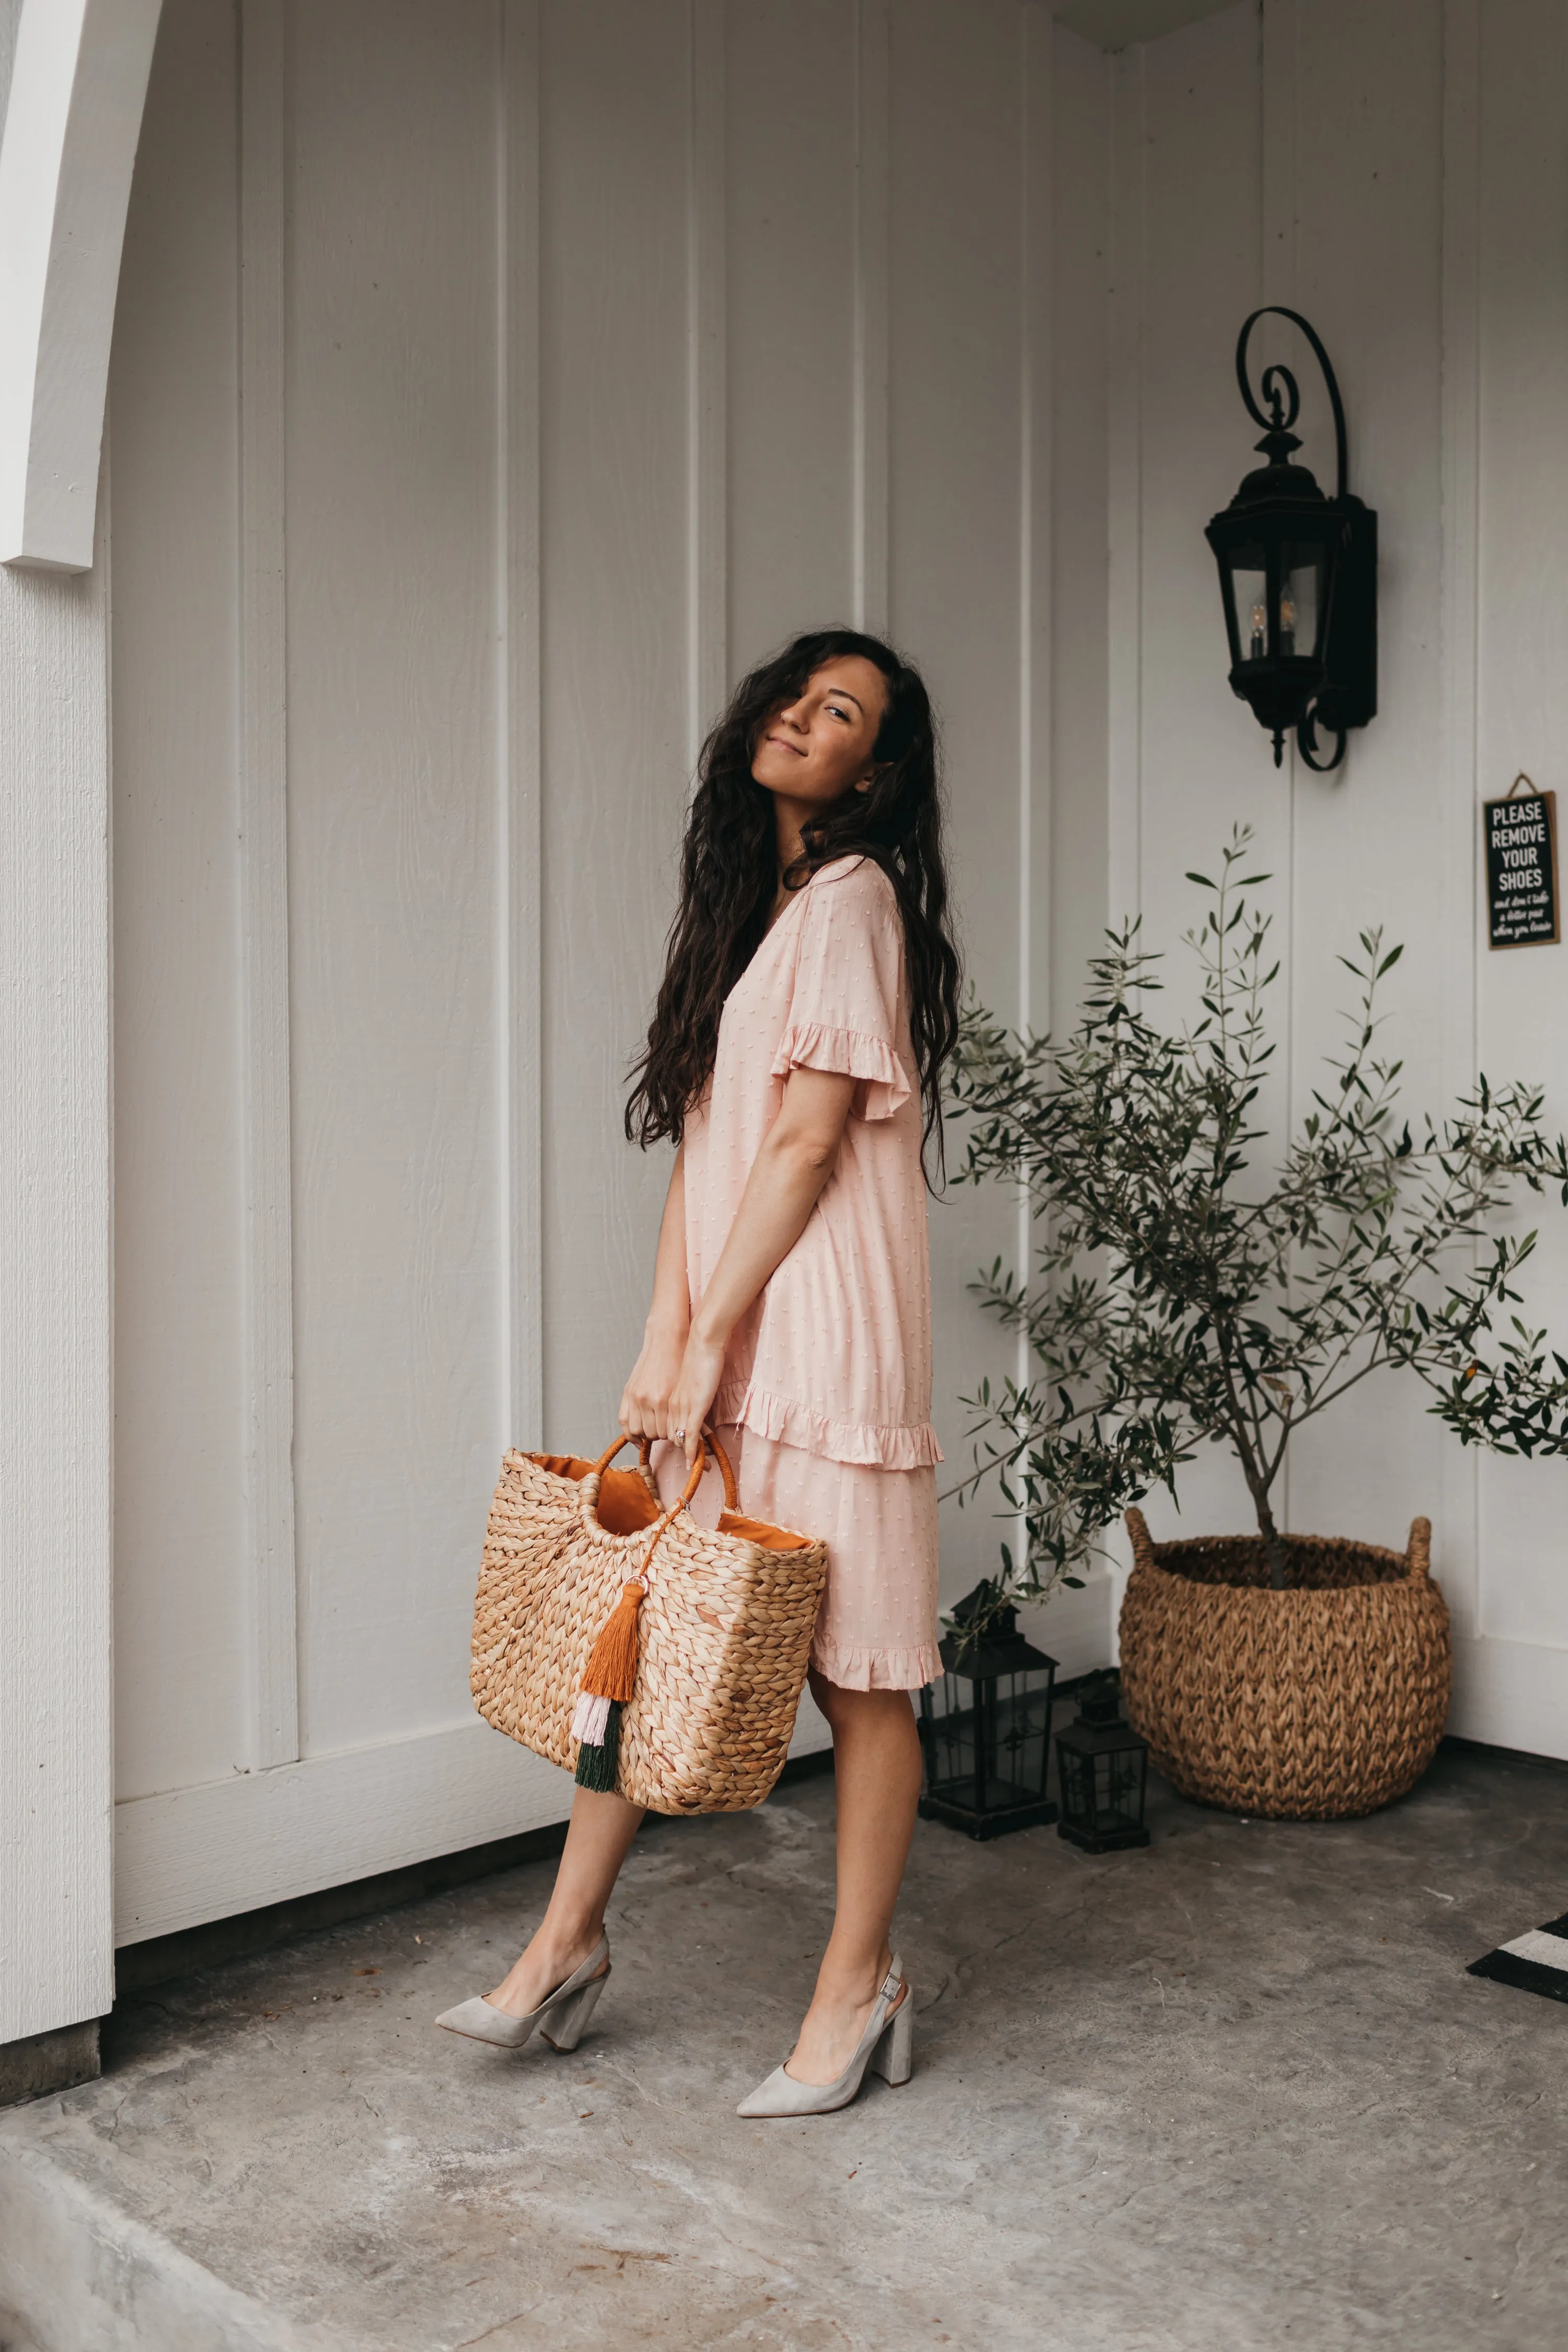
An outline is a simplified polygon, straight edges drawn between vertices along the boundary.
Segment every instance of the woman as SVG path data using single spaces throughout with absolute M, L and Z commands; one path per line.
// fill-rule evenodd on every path
M 908 2078 L 912 2012 L 889 1931 L 914 1822 L 921 1765 L 910 1694 L 936 1674 L 937 1543 L 924 1147 L 940 1140 L 939 1075 L 956 1034 L 958 962 L 947 929 L 936 751 L 929 698 L 918 674 L 875 637 L 836 630 L 801 637 L 743 681 L 704 750 L 684 848 L 679 904 L 658 999 L 626 1115 L 628 1138 L 678 1145 L 658 1244 L 652 1308 L 619 1411 L 624 1432 L 653 1440 L 663 1499 L 672 1501 L 711 1419 L 735 1458 L 747 1512 L 826 1542 L 828 1579 L 813 1643 L 810 1687 L 833 1732 L 837 1804 L 837 1902 L 834 1927 L 794 2053 L 738 2111 L 754 2116 L 829 2112 L 854 2098 L 868 2063 L 893 2081 Z M 609 1969 L 604 1912 L 641 1812 L 620 1796 L 579 1789 L 551 1904 L 538 1931 L 500 1987 L 440 2021 L 515 2047 L 540 2023 L 558 2047 L 574 2042 Z

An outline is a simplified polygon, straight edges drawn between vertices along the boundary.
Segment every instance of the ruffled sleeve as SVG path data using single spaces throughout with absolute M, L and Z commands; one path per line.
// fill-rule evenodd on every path
M 872 860 L 861 859 L 823 868 L 806 887 L 787 1022 L 772 1063 L 773 1076 L 783 1077 L 797 1066 L 849 1076 L 858 1081 L 851 1113 L 870 1121 L 891 1118 L 910 1097 L 911 1086 L 897 1047 L 904 952 L 902 928 L 891 884 Z

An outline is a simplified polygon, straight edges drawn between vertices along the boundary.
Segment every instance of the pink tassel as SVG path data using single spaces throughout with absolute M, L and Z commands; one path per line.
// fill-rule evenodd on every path
M 571 1727 L 571 1737 L 579 1742 L 597 1747 L 604 1745 L 611 1700 L 583 1692 L 579 1696 Z

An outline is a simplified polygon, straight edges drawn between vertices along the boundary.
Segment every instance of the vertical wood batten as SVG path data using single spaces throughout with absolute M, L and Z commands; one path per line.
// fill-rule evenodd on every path
M 688 772 L 694 774 L 701 745 L 726 697 L 728 681 L 726 546 L 727 437 L 725 278 L 725 129 L 726 89 L 725 0 L 691 0 L 689 33 L 690 88 L 688 213 Z
M 1018 684 L 1017 1028 L 1025 1034 L 1048 1028 L 1051 742 L 1048 714 L 1053 645 L 1051 620 L 1051 460 L 1053 424 L 1051 220 L 1052 26 L 1027 6 L 1018 9 L 1017 135 L 1019 222 L 1017 645 Z M 1021 1278 L 1031 1272 L 1037 1238 L 1029 1186 L 1017 1186 L 1016 1264 Z M 1014 1373 L 1020 1388 L 1027 1388 L 1037 1370 L 1026 1333 L 1017 1333 Z M 1012 1533 L 1016 1558 L 1027 1559 L 1027 1521 L 1021 1512 Z
M 1442 961 L 1440 1083 L 1445 1104 L 1470 1091 L 1476 1075 L 1478 968 L 1484 947 L 1481 864 L 1478 824 L 1479 404 L 1480 0 L 1445 0 L 1443 26 L 1442 358 L 1441 753 L 1444 772 L 1438 902 L 1440 934 L 1455 947 Z M 1449 1442 L 1443 1448 L 1435 1563 L 1460 1634 L 1479 1632 L 1480 1463 L 1476 1451 Z
M 1146 58 L 1137 47 L 1113 59 L 1110 100 L 1111 200 L 1110 250 L 1108 428 L 1107 759 L 1109 816 L 1107 890 L 1111 923 L 1140 911 L 1142 901 L 1142 321 L 1145 272 Z
M 1020 198 L 1019 596 L 1018 601 L 1020 843 L 1019 874 L 1019 1022 L 1040 1032 L 1051 1026 L 1051 882 L 1049 864 L 1054 774 L 1051 716 L 1054 677 L 1054 468 L 1056 376 L 1052 144 L 1054 116 L 1054 38 L 1050 24 L 1027 6 L 1019 8 Z
M 1052 39 L 1051 212 L 1051 593 L 1050 732 L 1052 787 L 1048 851 L 1051 870 L 1050 959 L 1042 991 L 1053 1025 L 1069 1026 L 1080 998 L 1087 958 L 1100 950 L 1108 917 L 1109 833 L 1108 764 L 1108 316 L 1112 58 L 1058 25 Z
M 856 0 L 856 160 L 854 242 L 853 411 L 854 536 L 852 556 L 852 612 L 856 627 L 880 634 L 888 628 L 889 533 L 889 0 Z
M 501 1004 L 504 1272 L 502 1443 L 532 1447 L 542 1444 L 546 1412 L 542 1263 L 542 1142 L 543 1091 L 541 761 L 540 331 L 540 0 L 500 0 L 498 145 L 498 551 L 500 836 L 502 985 Z
M 258 1768 L 291 1761 L 300 1754 L 293 1469 L 293 1308 L 289 973 L 287 677 L 285 562 L 285 204 L 286 34 L 283 0 L 245 0 L 240 16 L 240 451 L 241 508 L 239 803 L 242 977 L 246 1341 L 248 1387 L 246 1453 L 250 1761 Z
M 1297 113 L 1299 99 L 1298 43 L 1300 29 L 1298 0 L 1263 0 L 1258 24 L 1258 101 L 1257 109 L 1258 210 L 1258 270 L 1254 302 L 1298 308 L 1297 259 L 1299 206 Z M 1297 1118 L 1298 1021 L 1299 995 L 1293 950 L 1300 921 L 1297 835 L 1301 765 L 1293 735 L 1287 738 L 1280 778 L 1286 805 L 1282 856 L 1268 889 L 1273 925 L 1269 940 L 1281 967 L 1272 1010 L 1283 1032 L 1279 1068 L 1284 1118 L 1288 1127 Z M 1302 399 L 1304 434 L 1327 398 L 1314 353 L 1288 321 L 1259 321 L 1259 337 L 1267 327 L 1284 338 Z M 1278 1525 L 1292 1527 L 1291 1482 L 1297 1448 L 1287 1453 L 1273 1506 Z M 1245 423 L 1239 402 L 1234 413 Z
M 1039 161 L 1042 143 L 1048 166 L 1050 27 L 1037 24 L 1027 7 L 1018 11 L 1019 310 L 1017 626 L 1018 691 L 1017 1028 L 1024 1034 L 1048 1024 L 1048 1012 L 1037 1001 L 1041 973 L 1048 975 L 1048 936 L 1041 961 L 1039 933 L 1048 931 L 1049 898 L 1036 866 L 1049 835 L 1049 735 L 1041 726 L 1050 667 L 1049 591 L 1049 479 L 1050 421 L 1049 245 L 1050 188 Z M 1029 1187 L 1018 1186 L 1016 1256 L 1020 1277 L 1030 1272 L 1035 1237 Z M 1035 1370 L 1027 1335 L 1018 1332 L 1014 1373 L 1021 1388 L 1028 1386 Z M 1026 1556 L 1026 1528 L 1021 1517 L 1015 1533 L 1020 1559 Z

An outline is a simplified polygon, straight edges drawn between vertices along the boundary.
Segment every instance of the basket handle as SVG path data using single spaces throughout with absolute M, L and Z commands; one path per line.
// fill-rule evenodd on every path
M 1133 1507 L 1127 1509 L 1124 1516 L 1133 1551 L 1135 1565 L 1154 1564 L 1154 1552 L 1146 1520 L 1140 1508 Z
M 699 1453 L 678 1502 L 660 1516 L 651 1529 L 639 1576 L 636 1580 L 645 1593 L 655 1553 L 663 1536 L 678 1515 L 687 1508 L 695 1495 L 705 1472 L 707 1449 L 711 1449 L 721 1468 L 728 1507 L 733 1509 L 736 1492 L 732 1468 L 710 1427 L 700 1432 Z
M 706 1468 L 709 1450 L 719 1469 L 722 1482 L 726 1509 L 732 1512 L 739 1509 L 738 1489 L 731 1462 L 711 1426 L 705 1426 L 698 1456 L 675 1509 L 686 1507 L 695 1496 Z M 630 1439 L 624 1435 L 613 1443 L 594 1465 L 595 1473 L 600 1475 Z M 638 1439 L 639 1461 L 647 1467 L 653 1442 L 645 1436 Z

